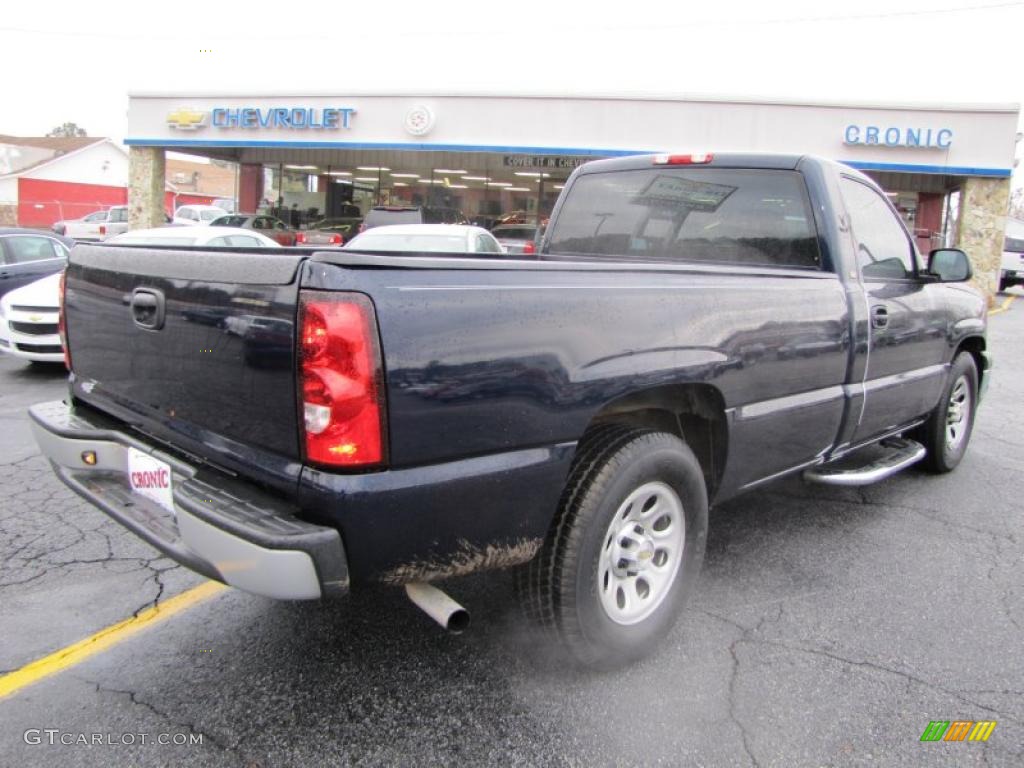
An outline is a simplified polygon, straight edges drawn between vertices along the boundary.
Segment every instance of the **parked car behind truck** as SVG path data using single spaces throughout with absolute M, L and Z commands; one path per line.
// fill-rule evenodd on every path
M 815 156 L 641 156 L 588 163 L 574 172 L 557 203 L 535 261 L 438 255 L 380 256 L 350 250 L 224 253 L 209 250 L 78 246 L 69 258 L 63 306 L 71 364 L 69 399 L 31 409 L 36 437 L 63 482 L 169 556 L 214 579 L 266 596 L 293 599 L 338 596 L 376 582 L 398 586 L 442 623 L 462 627 L 466 613 L 430 583 L 478 570 L 515 567 L 524 609 L 582 664 L 605 667 L 642 657 L 666 635 L 695 585 L 704 552 L 709 506 L 796 472 L 816 482 L 851 485 L 875 482 L 919 461 L 934 473 L 953 471 L 964 455 L 989 370 L 985 300 L 968 282 L 970 266 L 960 250 L 935 250 L 925 266 L 896 211 L 870 178 Z M 245 326 L 271 330 L 246 344 L 245 333 L 227 333 L 245 315 Z
M 233 213 L 235 214 L 221 216 L 210 222 L 210 226 L 239 228 L 256 231 L 276 241 L 280 246 L 292 246 L 296 244 L 297 232 L 279 219 L 273 216 L 248 213 Z
M 118 205 L 105 210 L 93 212 L 79 219 L 59 221 L 52 225 L 52 230 L 58 234 L 79 241 L 99 241 L 128 230 L 128 210 L 126 205 Z
M 74 244 L 72 240 L 55 234 L 39 230 L 11 227 L 13 228 L 0 228 L 0 296 L 33 282 L 44 276 L 59 272 L 65 267 L 67 256 Z

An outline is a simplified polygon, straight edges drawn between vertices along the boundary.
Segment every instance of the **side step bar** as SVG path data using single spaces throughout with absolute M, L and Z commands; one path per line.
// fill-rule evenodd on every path
M 828 465 L 815 467 L 804 471 L 803 476 L 804 480 L 817 483 L 844 486 L 859 486 L 872 484 L 895 474 L 924 458 L 926 451 L 925 447 L 916 441 L 902 438 L 884 440 L 879 445 L 889 450 L 887 454 L 861 467 L 832 468 Z

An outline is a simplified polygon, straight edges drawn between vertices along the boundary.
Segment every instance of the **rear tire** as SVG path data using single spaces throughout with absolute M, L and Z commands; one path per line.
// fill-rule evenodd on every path
M 959 464 L 966 452 L 973 428 L 977 405 L 978 383 L 977 367 L 973 357 L 969 352 L 960 352 L 953 361 L 943 393 L 938 405 L 920 429 L 918 435 L 928 452 L 922 466 L 936 474 L 950 472 Z
M 527 615 L 557 637 L 575 661 L 589 667 L 612 668 L 647 656 L 670 631 L 693 588 L 702 563 L 706 538 L 708 504 L 703 474 L 694 454 L 683 441 L 671 434 L 612 425 L 595 429 L 582 440 L 554 521 L 540 553 L 519 573 L 518 588 Z

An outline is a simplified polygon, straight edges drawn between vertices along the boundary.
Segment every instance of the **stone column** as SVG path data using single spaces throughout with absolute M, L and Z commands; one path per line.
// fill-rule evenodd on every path
M 965 251 L 971 259 L 974 275 L 973 282 L 986 293 L 992 306 L 998 288 L 998 283 L 1005 232 L 1005 221 L 1008 210 L 1010 187 L 1010 178 L 993 178 L 969 177 L 961 187 L 959 222 L 957 247 Z
M 158 227 L 165 224 L 164 198 L 165 194 L 165 152 L 163 148 L 153 147 L 133 147 L 129 147 L 129 173 L 128 210 L 129 228 L 134 229 Z

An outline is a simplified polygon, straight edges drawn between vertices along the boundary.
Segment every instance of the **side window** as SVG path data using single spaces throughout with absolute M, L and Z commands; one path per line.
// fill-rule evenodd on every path
M 252 229 L 257 230 L 263 230 L 269 228 L 268 224 L 268 220 L 264 217 L 257 217 L 253 219 L 252 225 Z
M 1016 253 L 1024 253 L 1024 239 L 1009 237 L 1005 237 L 1003 250 L 1006 251 Z
M 288 227 L 282 221 L 278 220 L 273 220 L 273 228 L 279 230 L 286 230 Z
M 127 209 L 123 208 L 111 209 L 110 213 L 109 222 L 122 223 L 127 221 Z
M 227 237 L 218 237 L 208 241 L 207 246 L 214 247 L 227 247 L 231 245 Z
M 92 222 L 106 220 L 107 215 L 106 211 L 99 211 L 91 214 L 85 217 L 83 221 Z
M 858 181 L 843 176 L 841 180 L 841 188 L 857 247 L 858 262 L 864 278 L 877 280 L 896 279 L 909 279 L 914 277 L 913 247 L 899 219 L 882 195 L 872 188 Z
M 8 238 L 6 242 L 9 255 L 9 263 L 26 263 L 56 258 L 53 242 L 49 238 L 29 236 L 16 236 Z
M 67 258 L 69 251 L 63 244 L 55 240 L 48 240 L 53 252 L 53 258 Z
M 494 239 L 487 235 L 482 234 L 477 235 L 476 244 L 476 251 L 483 253 L 501 253 L 500 247 Z
M 803 178 L 798 172 L 784 170 L 662 167 L 639 170 L 584 174 L 574 181 L 549 237 L 549 254 L 621 259 L 821 269 L 816 232 Z
M 237 247 L 259 247 L 263 245 L 262 242 L 253 237 L 245 235 L 231 235 L 228 238 L 232 246 Z

